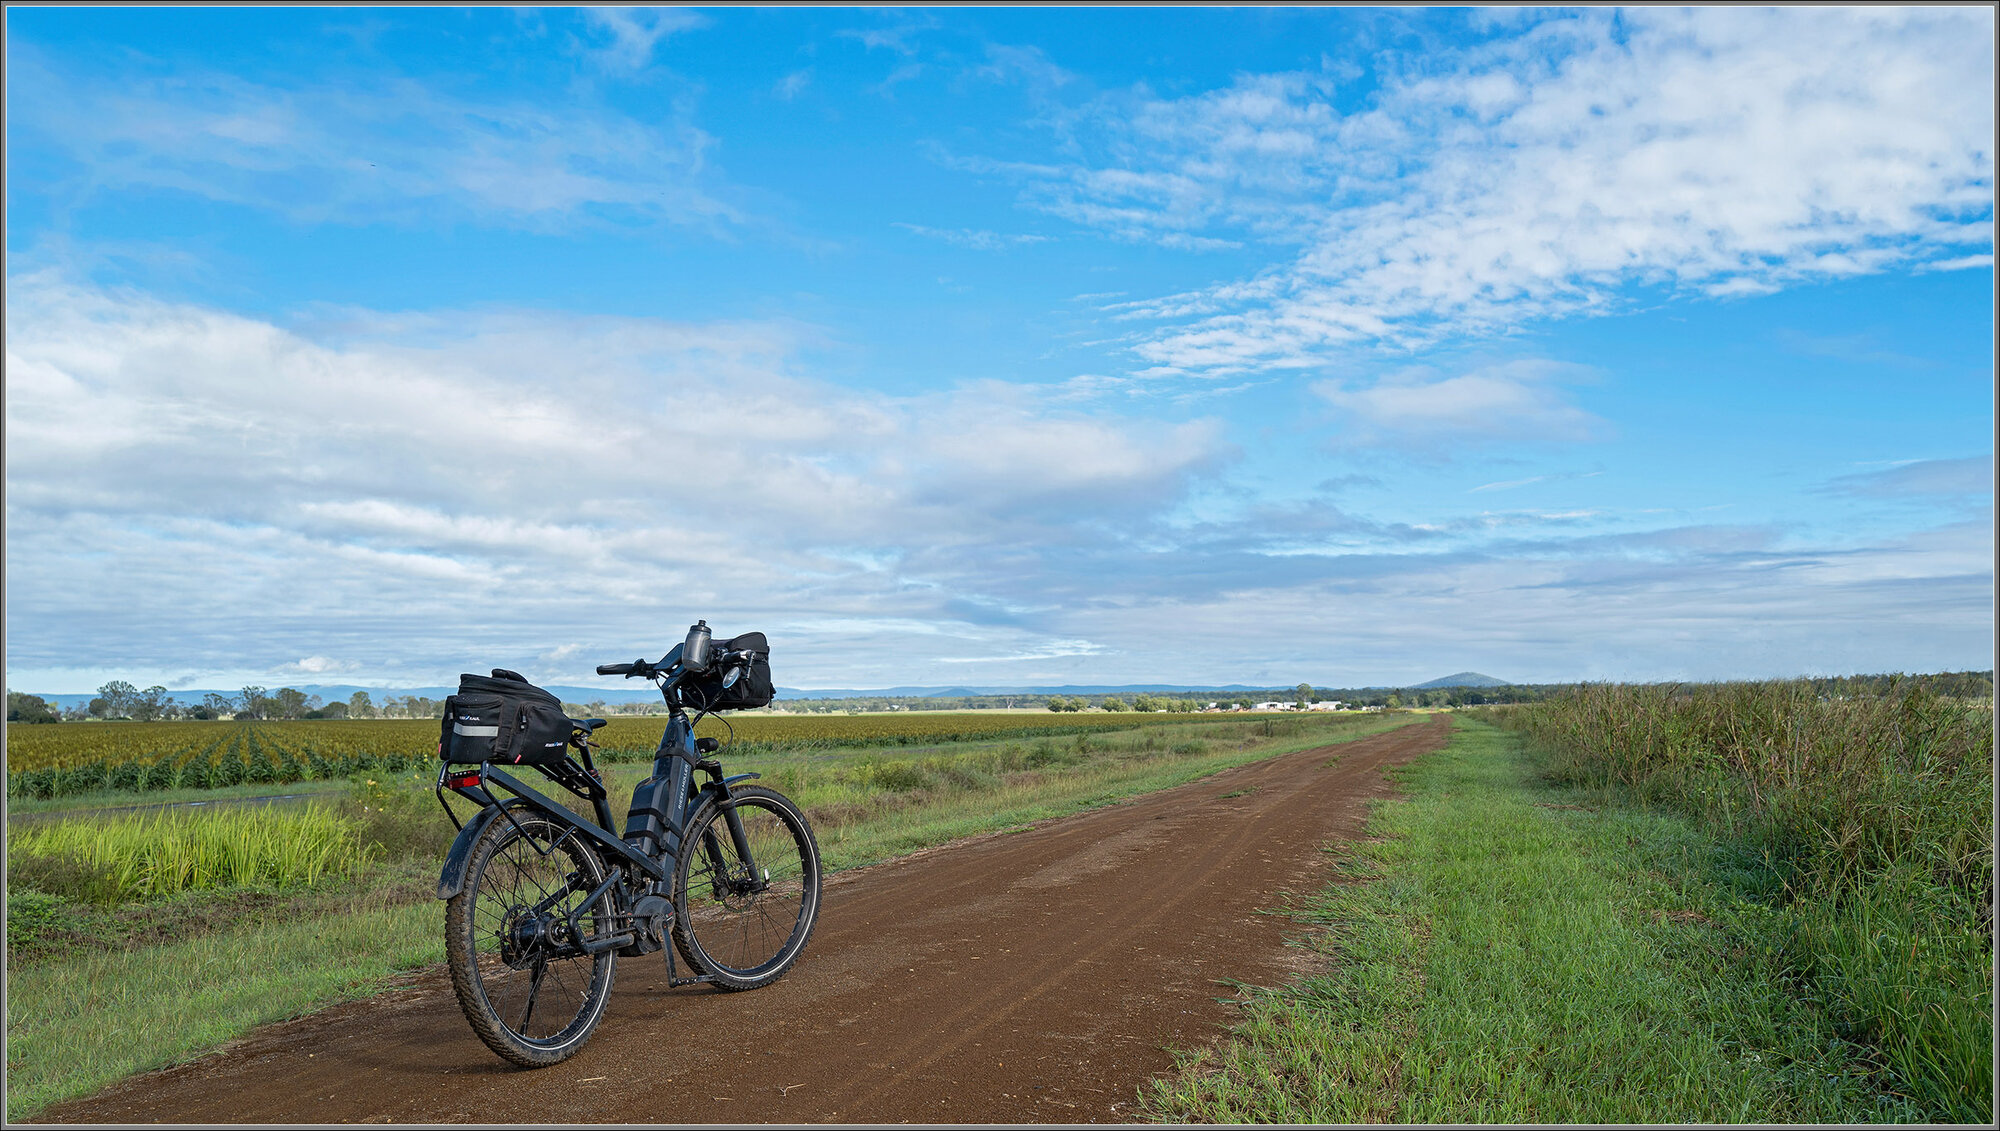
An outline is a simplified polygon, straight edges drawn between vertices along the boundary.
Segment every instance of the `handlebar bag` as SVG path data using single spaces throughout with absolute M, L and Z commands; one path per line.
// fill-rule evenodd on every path
M 558 698 L 511 671 L 494 668 L 492 678 L 463 673 L 457 694 L 447 697 L 438 752 L 444 761 L 457 763 L 546 764 L 564 761 L 573 727 Z
M 752 653 L 748 666 L 734 684 L 728 687 L 722 686 L 723 670 L 716 668 L 682 685 L 682 699 L 688 706 L 709 711 L 760 708 L 769 705 L 776 695 L 769 664 L 769 646 L 764 633 L 756 632 L 713 642 L 711 655 L 747 650 Z

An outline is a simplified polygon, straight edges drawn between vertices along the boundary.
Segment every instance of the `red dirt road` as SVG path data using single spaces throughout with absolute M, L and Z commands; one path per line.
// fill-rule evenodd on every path
M 668 990 L 663 958 L 621 959 L 611 1010 L 584 1051 L 558 1067 L 532 1072 L 509 1068 L 473 1037 L 440 970 L 400 990 L 264 1029 L 230 1049 L 189 1065 L 132 1078 L 96 1096 L 46 1109 L 35 1122 L 311 1123 L 364 1122 L 594 1123 L 881 1122 L 1009 1123 L 1130 1121 L 1138 1087 L 1173 1067 L 1169 1049 L 1197 1047 L 1219 1035 L 1235 1015 L 1221 978 L 1276 985 L 1294 972 L 1302 955 L 1283 941 L 1298 925 L 1265 911 L 1324 883 L 1324 843 L 1358 835 L 1369 799 L 1390 793 L 1381 771 L 1443 746 L 1452 724 L 1443 715 L 1380 735 L 1246 765 L 1185 786 L 1009 834 L 974 839 L 831 879 L 816 934 L 799 964 L 776 985 L 735 995 L 700 986 Z

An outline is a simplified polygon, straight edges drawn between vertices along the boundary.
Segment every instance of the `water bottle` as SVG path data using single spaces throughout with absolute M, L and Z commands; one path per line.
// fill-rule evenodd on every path
M 689 670 L 697 673 L 706 671 L 709 666 L 711 646 L 711 632 L 704 619 L 690 628 L 683 647 L 683 664 Z

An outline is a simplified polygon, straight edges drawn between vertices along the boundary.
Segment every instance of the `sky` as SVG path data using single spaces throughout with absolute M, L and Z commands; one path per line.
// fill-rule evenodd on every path
M 794 688 L 1096 683 L 1400 685 L 1471 669 L 1516 682 L 1702 680 L 1991 667 L 1993 650 L 1994 14 L 1991 8 L 1606 9 L 7 8 L 6 15 L 6 685 L 15 691 L 80 693 L 111 679 L 181 688 L 312 683 L 416 687 L 503 665 L 544 683 L 592 685 L 594 664 L 662 654 L 693 621 L 770 636 L 777 683 Z

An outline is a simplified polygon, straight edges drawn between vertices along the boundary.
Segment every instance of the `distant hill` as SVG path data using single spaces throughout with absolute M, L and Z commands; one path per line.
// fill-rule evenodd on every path
M 1420 684 L 1413 685 L 1408 689 L 1415 690 L 1445 689 L 1466 687 L 1479 688 L 1508 686 L 1510 682 L 1475 672 L 1460 672 Z

